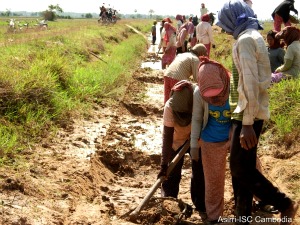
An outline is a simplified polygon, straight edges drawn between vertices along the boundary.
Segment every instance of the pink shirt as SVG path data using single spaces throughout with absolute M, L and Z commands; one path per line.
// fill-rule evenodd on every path
M 179 33 L 177 37 L 176 47 L 179 48 L 177 47 L 182 47 L 184 44 L 184 42 L 188 36 L 188 33 L 186 29 L 184 27 Z

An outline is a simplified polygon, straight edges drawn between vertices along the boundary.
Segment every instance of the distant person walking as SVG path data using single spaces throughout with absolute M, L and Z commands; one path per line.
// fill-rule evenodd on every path
M 155 45 L 156 39 L 156 29 L 157 21 L 154 21 L 151 29 L 152 39 L 152 45 Z
M 290 15 L 290 11 L 292 11 L 296 14 L 298 15 L 298 11 L 294 8 L 294 0 L 284 0 L 283 2 L 278 5 L 275 9 L 272 14 L 272 17 L 274 21 L 274 30 L 278 32 L 281 31 L 281 25 L 283 22 L 284 26 L 291 26 Z
M 201 18 L 201 22 L 196 26 L 196 33 L 197 43 L 201 43 L 205 45 L 206 48 L 208 53 L 208 58 L 210 55 L 211 44 L 214 49 L 215 46 L 213 38 L 212 26 L 211 25 L 209 22 L 210 21 L 210 17 L 208 14 L 204 14 Z
M 200 16 L 201 19 L 203 15 L 208 13 L 208 9 L 206 8 L 204 3 L 201 3 L 200 14 L 201 18 Z

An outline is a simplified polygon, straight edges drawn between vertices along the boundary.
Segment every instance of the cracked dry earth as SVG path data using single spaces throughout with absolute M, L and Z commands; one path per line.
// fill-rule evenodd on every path
M 185 161 L 180 189 L 179 200 L 168 198 L 160 198 L 160 189 L 156 191 L 149 202 L 133 220 L 129 215 L 141 202 L 155 182 L 159 169 L 161 145 L 163 102 L 163 71 L 141 68 L 136 70 L 123 98 L 119 103 L 104 102 L 100 105 L 94 106 L 93 114 L 87 118 L 74 120 L 72 126 L 58 131 L 54 137 L 45 139 L 40 145 L 29 148 L 25 151 L 26 161 L 23 168 L 19 168 L 12 171 L 2 168 L 0 174 L 1 181 L 0 192 L 0 224 L 24 225 L 51 224 L 101 225 L 158 224 L 188 224 L 192 225 L 203 224 L 199 215 L 195 212 L 187 216 L 182 216 L 181 212 L 183 209 L 182 202 L 191 205 L 189 190 L 189 182 L 191 174 L 189 155 L 185 155 Z M 227 168 L 226 177 L 225 208 L 224 217 L 232 216 L 233 210 L 232 192 L 229 172 Z M 148 54 L 148 59 L 152 62 L 154 55 Z M 260 211 L 260 215 L 264 216 Z

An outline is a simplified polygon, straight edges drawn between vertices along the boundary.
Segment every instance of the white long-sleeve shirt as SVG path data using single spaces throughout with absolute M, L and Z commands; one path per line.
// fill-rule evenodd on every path
M 209 22 L 207 22 L 201 21 L 196 27 L 196 34 L 197 40 L 199 43 L 206 44 L 210 44 L 208 43 L 214 44 L 213 36 L 212 27 Z

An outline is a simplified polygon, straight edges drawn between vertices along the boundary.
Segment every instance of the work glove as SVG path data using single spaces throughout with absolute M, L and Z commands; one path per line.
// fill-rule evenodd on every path
M 190 151 L 191 156 L 192 160 L 196 161 L 197 163 L 199 159 L 199 148 L 191 148 Z
M 167 173 L 168 165 L 161 165 L 160 171 L 159 172 L 157 176 L 157 180 L 158 179 L 162 176 L 167 176 Z
M 215 44 L 212 44 L 212 48 L 215 48 L 216 47 Z

